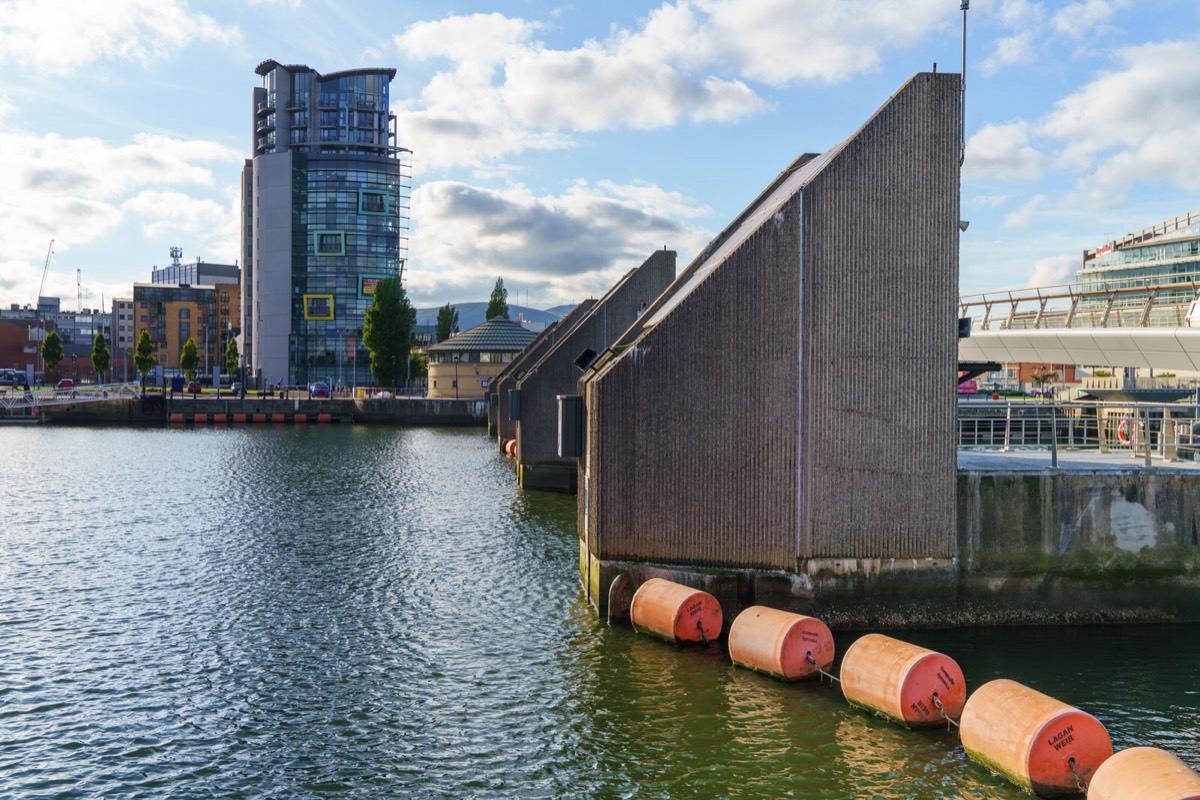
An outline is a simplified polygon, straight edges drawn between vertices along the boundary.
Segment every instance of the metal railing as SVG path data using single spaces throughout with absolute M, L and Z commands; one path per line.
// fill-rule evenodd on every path
M 119 399 L 135 399 L 140 397 L 140 386 L 135 382 L 114 384 L 82 385 L 64 389 L 52 388 L 40 388 L 27 391 L 19 389 L 0 390 L 0 408 L 15 409 L 95 402 Z
M 1049 450 L 1055 467 L 1059 451 L 1124 452 L 1143 459 L 1148 467 L 1153 457 L 1168 461 L 1193 460 L 1200 451 L 1200 405 L 1193 403 L 1153 403 L 1032 400 L 960 401 L 958 409 L 957 441 L 959 449 L 1012 450 Z

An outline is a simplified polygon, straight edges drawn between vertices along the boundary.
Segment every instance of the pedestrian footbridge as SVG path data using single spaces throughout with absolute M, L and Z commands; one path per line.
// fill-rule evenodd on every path
M 25 391 L 20 389 L 0 390 L 0 408 L 10 410 L 107 401 L 118 399 L 135 399 L 141 396 L 139 384 L 135 382 L 114 384 L 86 385 L 65 389 L 48 388 Z
M 971 336 L 959 340 L 959 361 L 966 362 L 1073 364 L 1200 372 L 1200 275 L 1188 274 L 1167 285 L 1149 286 L 1127 281 L 1122 285 L 1093 288 L 1078 285 L 988 293 L 960 298 L 960 317 L 971 318 Z

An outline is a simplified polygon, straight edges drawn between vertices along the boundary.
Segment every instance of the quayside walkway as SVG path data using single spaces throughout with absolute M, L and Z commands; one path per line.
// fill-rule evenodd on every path
M 121 399 L 138 399 L 141 395 L 139 385 L 135 382 L 78 386 L 68 389 L 49 388 L 24 391 L 19 389 L 0 391 L 0 408 L 9 409 L 23 409 L 107 401 Z

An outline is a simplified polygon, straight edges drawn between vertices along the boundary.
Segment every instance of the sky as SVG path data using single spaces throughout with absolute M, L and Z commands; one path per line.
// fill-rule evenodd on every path
M 0 304 L 32 304 L 53 242 L 43 294 L 62 296 L 64 309 L 106 307 L 182 247 L 184 260 L 232 263 L 238 258 L 240 170 L 252 147 L 252 89 L 262 83 L 254 68 L 267 58 L 328 73 L 364 67 L 396 68 L 390 94 L 400 145 L 409 149 L 413 178 L 406 286 L 417 307 L 486 300 L 498 276 L 513 303 L 543 309 L 599 295 L 656 249 L 675 249 L 681 269 L 800 153 L 824 151 L 855 131 L 916 72 L 963 70 L 960 0 L 689 0 L 596 2 L 427 0 L 340 2 L 324 0 L 0 0 Z M 1159 0 L 972 0 L 967 14 L 965 156 L 962 172 L 960 290 L 965 293 L 1070 282 L 1085 250 L 1200 207 L 1200 3 Z

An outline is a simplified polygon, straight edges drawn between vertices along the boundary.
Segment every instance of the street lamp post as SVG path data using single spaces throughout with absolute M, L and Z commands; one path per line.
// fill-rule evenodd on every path
M 452 356 L 452 362 L 454 363 L 455 375 L 454 383 L 455 395 L 455 399 L 459 399 L 458 376 L 458 364 L 461 357 L 457 353 Z

